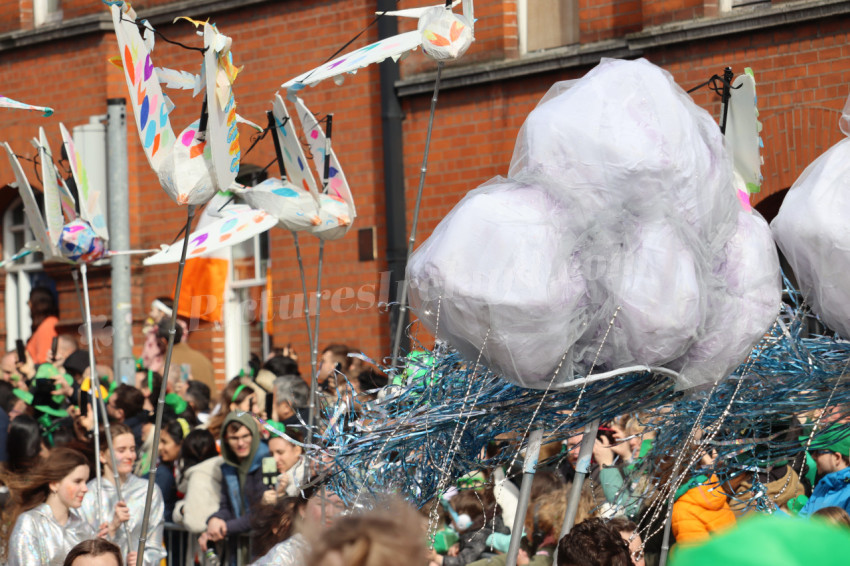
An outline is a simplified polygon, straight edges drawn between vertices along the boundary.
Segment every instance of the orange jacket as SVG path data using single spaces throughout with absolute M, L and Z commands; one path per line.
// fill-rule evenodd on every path
M 674 502 L 671 527 L 677 542 L 696 542 L 704 540 L 712 533 L 735 525 L 736 519 L 728 503 L 727 498 L 720 486 L 716 475 L 712 475 L 706 483 L 689 489 Z

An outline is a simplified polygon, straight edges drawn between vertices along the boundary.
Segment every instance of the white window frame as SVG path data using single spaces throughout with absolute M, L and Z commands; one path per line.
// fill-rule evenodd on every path
M 521 56 L 529 53 L 529 34 L 538 18 L 542 17 L 541 10 L 553 7 L 544 4 L 560 4 L 559 10 L 566 11 L 564 16 L 572 27 L 572 41 L 568 41 L 570 34 L 564 36 L 568 39 L 560 41 L 558 45 L 550 45 L 543 47 L 537 47 L 531 50 L 532 52 L 543 51 L 576 44 L 579 42 L 579 13 L 577 0 L 517 0 L 517 21 L 518 51 Z
M 31 279 L 32 274 L 43 270 L 43 266 L 36 254 L 30 254 L 17 261 L 6 265 L 6 285 L 4 299 L 6 327 L 6 351 L 14 350 L 16 339 L 26 340 L 29 336 L 32 322 L 29 308 L 27 304 L 32 286 Z M 2 219 L 3 223 L 3 259 L 7 260 L 22 250 L 15 249 L 15 233 L 25 232 L 24 243 L 34 240 L 27 218 L 23 211 L 23 203 L 19 197 L 5 211 Z M 20 207 L 24 220 L 24 224 L 14 224 L 13 219 L 14 211 Z
M 226 376 L 228 380 L 238 374 L 240 370 L 247 369 L 246 362 L 250 356 L 250 333 L 247 325 L 243 320 L 243 310 L 240 298 L 240 291 L 254 287 L 258 287 L 262 289 L 261 295 L 265 301 L 265 289 L 267 282 L 265 268 L 270 267 L 270 258 L 262 258 L 261 237 L 268 237 L 266 233 L 252 237 L 253 247 L 254 269 L 253 278 L 239 280 L 235 279 L 234 266 L 233 247 L 229 248 L 229 258 L 228 274 L 225 289 L 225 302 L 223 312 L 224 325 L 225 367 Z M 264 332 L 262 337 L 263 341 L 263 350 L 260 354 L 264 359 L 270 348 L 268 335 Z M 265 304 L 260 304 L 257 309 L 261 316 L 265 316 L 266 310 Z
M 37 27 L 45 25 L 58 23 L 62 21 L 63 17 L 63 12 L 61 8 L 61 0 L 33 0 L 33 16 L 34 26 Z M 51 3 L 55 3 L 55 6 L 51 7 Z

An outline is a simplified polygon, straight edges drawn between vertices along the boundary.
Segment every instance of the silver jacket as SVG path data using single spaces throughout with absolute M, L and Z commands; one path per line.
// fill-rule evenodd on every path
M 264 556 L 253 562 L 251 566 L 300 566 L 306 559 L 310 549 L 304 537 L 297 533 L 284 541 L 276 545 Z
M 125 558 L 128 552 L 137 550 L 141 531 L 148 481 L 131 474 L 121 486 L 123 497 L 129 508 L 130 517 L 127 523 L 131 539 L 128 543 L 123 525 L 118 530 L 113 541 L 120 547 Z M 147 566 L 156 566 L 168 555 L 163 546 L 164 512 L 164 504 L 159 486 L 154 486 L 153 496 L 143 563 Z M 117 493 L 114 484 L 104 478 L 102 482 L 101 505 L 101 521 L 109 522 L 113 519 L 115 507 L 118 501 Z M 95 504 L 97 496 L 96 479 L 87 483 L 88 491 L 84 498 L 80 513 L 84 520 L 96 528 L 98 519 Z
M 50 507 L 46 502 L 24 513 L 18 517 L 9 541 L 7 554 L 8 566 L 61 566 L 66 556 L 75 545 L 84 540 L 96 538 L 96 530 L 78 514 L 76 509 L 70 509 L 68 522 L 63 526 L 57 522 Z

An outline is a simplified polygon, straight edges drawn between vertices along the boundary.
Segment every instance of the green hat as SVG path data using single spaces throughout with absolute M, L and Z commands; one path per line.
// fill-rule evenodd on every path
M 820 433 L 815 435 L 809 447 L 809 450 L 825 450 L 838 453 L 846 457 L 850 457 L 850 427 L 839 425 L 832 425 L 825 429 Z M 804 445 L 808 440 L 809 436 L 803 436 L 798 438 Z
M 672 554 L 671 566 L 762 566 L 766 565 L 777 566 L 842 566 L 847 564 L 847 557 L 850 553 L 850 530 L 830 524 L 821 520 L 810 520 L 774 515 L 760 515 L 750 519 L 742 520 L 737 527 L 713 537 L 703 544 L 684 546 Z
M 52 417 L 61 418 L 67 417 L 68 415 L 67 411 L 49 406 L 43 405 L 36 406 L 33 406 L 34 409 Z M 16 388 L 12 392 L 18 399 L 22 400 L 28 405 L 32 405 L 34 398 L 33 394 Z
M 273 429 L 282 434 L 286 434 L 286 428 L 285 424 L 277 421 L 271 420 L 266 420 L 266 430 Z
M 12 390 L 13 395 L 19 399 L 24 401 L 28 405 L 32 405 L 33 399 L 33 394 L 27 391 L 22 390 L 17 388 Z
M 168 393 L 165 397 L 165 404 L 172 408 L 177 415 L 181 414 L 186 411 L 188 407 L 188 403 L 181 397 L 175 393 Z

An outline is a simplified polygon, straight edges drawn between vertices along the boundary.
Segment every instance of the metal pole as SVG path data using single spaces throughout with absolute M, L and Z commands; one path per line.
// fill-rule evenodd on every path
M 670 498 L 668 505 L 667 515 L 662 542 L 662 545 L 659 560 L 659 566 L 666 566 L 667 559 L 670 547 L 670 539 L 672 519 L 672 511 L 674 500 L 675 492 L 672 492 Z
M 148 485 L 137 554 L 136 566 L 143 566 L 144 553 L 152 506 L 152 500 L 155 484 L 155 477 L 158 466 L 156 456 L 160 439 L 167 386 L 176 330 L 178 306 L 191 228 L 196 209 L 195 205 L 189 205 L 188 209 L 182 249 L 179 265 L 174 297 L 174 307 L 172 311 L 162 384 L 159 393 L 156 412 L 154 435 L 150 457 L 151 467 L 149 472 Z
M 100 505 L 102 498 L 102 473 L 100 460 L 99 423 L 98 406 L 95 402 L 94 389 L 99 387 L 99 383 L 95 364 L 94 349 L 91 326 L 91 316 L 87 277 L 87 265 L 83 262 L 79 267 L 83 280 L 84 316 L 89 355 L 90 385 L 90 395 L 92 411 L 95 452 L 96 482 L 96 498 L 97 504 L 95 510 L 98 526 L 103 523 Z
M 431 103 L 429 119 L 426 136 L 422 165 L 420 171 L 420 178 L 413 216 L 411 232 L 408 243 L 406 263 L 413 251 L 416 239 L 420 207 L 426 177 L 429 152 L 436 107 L 440 85 L 441 75 L 444 63 L 439 60 L 437 69 L 437 73 Z M 402 288 L 392 353 L 392 362 L 394 366 L 398 361 L 398 357 L 403 331 L 407 317 L 407 304 L 408 282 L 406 276 L 402 283 Z
M 584 481 L 589 471 L 593 447 L 595 442 L 600 422 L 600 420 L 596 419 L 585 427 L 579 451 L 579 455 L 575 474 L 564 520 L 558 541 L 569 533 L 574 525 Z
M 542 441 L 543 429 L 536 429 L 529 434 L 523 469 L 523 474 L 514 522 L 511 531 L 511 537 L 506 560 L 506 566 L 516 566 L 516 562 L 523 531 L 523 527 L 528 507 L 533 479 L 536 471 Z
M 127 251 L 131 249 L 130 240 L 126 107 L 126 100 L 122 98 L 111 98 L 107 100 L 107 132 L 108 217 L 109 219 L 110 249 L 116 251 Z M 113 346 L 113 368 L 115 379 L 121 383 L 133 383 L 134 358 L 133 353 L 131 283 L 129 254 L 118 254 L 111 257 L 111 275 Z
M 101 388 L 94 361 L 93 342 L 91 328 L 91 316 L 88 281 L 87 276 L 87 264 L 83 263 L 79 266 L 82 279 L 85 311 L 87 339 L 89 344 L 90 378 L 92 401 L 93 417 L 97 423 L 98 411 L 102 410 L 105 417 L 104 422 L 104 429 L 107 442 L 118 500 L 123 501 L 119 475 L 111 435 L 111 426 L 108 418 L 104 401 L 101 395 Z M 99 430 L 95 424 L 95 454 L 98 479 L 101 483 Z M 123 525 L 127 539 L 129 553 L 130 539 L 129 530 L 126 521 Z M 97 495 L 96 512 L 100 514 L 101 494 L 100 491 Z M 102 486 L 99 482 L 98 489 L 102 492 Z M 99 520 L 98 524 L 103 523 Z
M 320 306 L 322 295 L 321 284 L 322 280 L 323 260 L 325 241 L 321 239 L 319 245 L 317 276 L 316 305 L 314 315 L 314 320 L 311 356 L 311 370 L 312 368 L 310 399 L 308 422 L 307 441 L 308 446 L 312 443 L 313 431 L 315 424 L 317 406 L 318 386 L 318 351 Z M 326 118 L 325 147 L 323 166 L 323 190 L 327 190 L 329 180 L 333 118 L 333 114 L 328 114 Z

